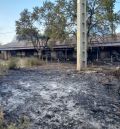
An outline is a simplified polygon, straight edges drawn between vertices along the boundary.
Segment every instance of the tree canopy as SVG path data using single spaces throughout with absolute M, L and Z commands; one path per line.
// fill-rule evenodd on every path
M 20 40 L 27 40 L 31 42 L 32 42 L 33 45 L 36 50 L 38 51 L 39 55 L 41 55 L 41 50 L 42 48 L 47 46 L 47 42 L 49 38 L 49 37 L 46 36 L 41 34 L 40 32 L 39 34 L 39 30 L 35 25 L 35 16 L 30 12 L 26 9 L 24 9 L 20 14 L 20 18 L 17 22 L 16 20 L 16 29 L 17 39 Z
M 24 10 L 20 15 L 20 19 L 16 22 L 16 29 L 17 35 L 24 37 L 31 38 L 31 34 L 33 38 L 32 40 L 38 38 L 39 40 L 39 32 L 43 31 L 44 35 L 51 38 L 52 39 L 60 40 L 62 41 L 73 36 L 76 37 L 77 25 L 77 0 L 56 0 L 55 2 L 51 2 L 46 0 L 41 7 L 37 7 L 33 8 L 33 12 L 29 12 L 28 10 Z M 93 38 L 103 37 L 106 35 L 114 35 L 115 33 L 116 28 L 119 22 L 119 16 L 117 12 L 115 12 L 115 4 L 116 0 L 87 0 L 87 24 L 88 28 L 87 35 L 89 39 L 88 42 L 92 41 Z

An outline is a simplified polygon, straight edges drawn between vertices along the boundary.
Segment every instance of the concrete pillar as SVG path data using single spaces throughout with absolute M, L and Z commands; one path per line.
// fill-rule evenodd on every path
M 97 55 L 96 61 L 100 60 L 99 59 L 99 48 L 97 48 L 97 53 L 96 57 Z
M 87 28 L 86 19 L 87 21 L 86 15 L 87 17 L 86 8 L 86 0 L 77 0 L 77 69 L 78 71 L 82 70 L 82 69 L 87 67 Z
M 23 57 L 25 57 L 25 52 L 23 50 L 21 53 L 22 58 Z
M 3 59 L 6 60 L 8 59 L 8 52 L 6 51 L 2 51 Z
M 67 53 L 67 49 L 65 49 L 65 61 L 67 61 L 68 56 L 67 55 L 68 51 Z
M 11 57 L 11 52 L 9 50 L 7 53 L 8 59 Z

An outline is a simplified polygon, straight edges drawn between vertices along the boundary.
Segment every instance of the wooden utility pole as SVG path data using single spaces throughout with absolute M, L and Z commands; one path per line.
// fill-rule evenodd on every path
M 77 0 L 77 70 L 79 71 L 87 67 L 87 28 L 86 19 L 87 21 L 86 15 L 87 17 L 86 8 L 86 0 Z

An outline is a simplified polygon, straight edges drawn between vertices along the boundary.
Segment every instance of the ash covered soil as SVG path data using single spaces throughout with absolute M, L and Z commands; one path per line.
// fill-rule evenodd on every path
M 0 78 L 0 103 L 4 110 L 5 118 L 13 122 L 17 121 L 20 117 L 24 115 L 29 117 L 30 121 L 30 129 L 120 129 L 120 81 L 111 75 L 107 75 L 101 72 L 86 72 L 78 73 L 70 70 L 66 70 L 62 71 L 57 69 L 52 70 L 48 69 L 34 69 L 28 70 L 22 69 L 24 70 L 12 70 L 5 76 Z

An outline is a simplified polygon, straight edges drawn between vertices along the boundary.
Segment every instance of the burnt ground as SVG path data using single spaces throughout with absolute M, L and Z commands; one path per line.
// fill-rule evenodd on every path
M 68 70 L 50 69 L 44 69 L 38 68 L 40 69 L 32 69 L 12 70 L 8 72 L 8 74 L 0 78 L 0 103 L 4 110 L 5 118 L 10 121 L 15 122 L 23 115 L 28 116 L 30 120 L 30 129 L 120 129 L 120 81 L 111 75 L 107 75 L 101 72 L 86 72 L 78 73 L 72 70 Z

